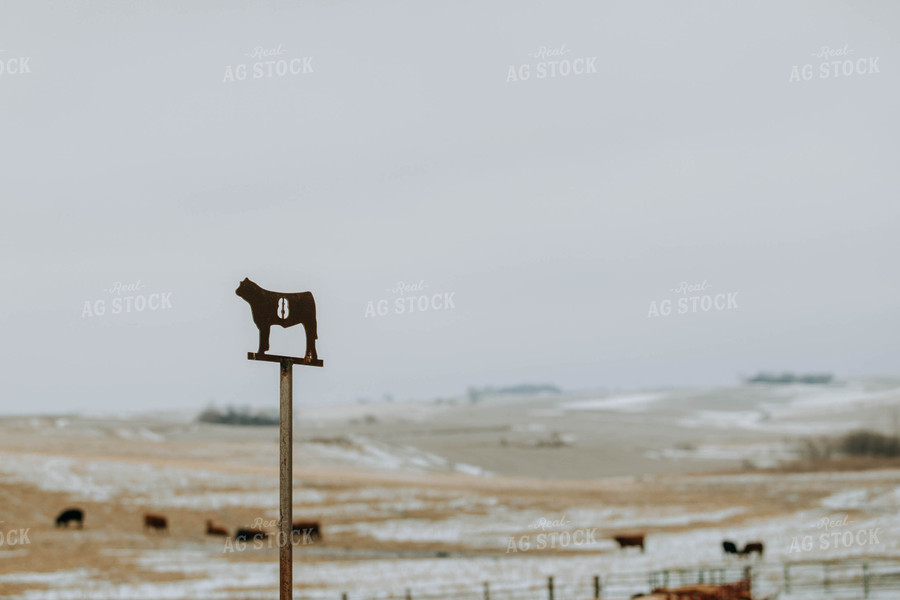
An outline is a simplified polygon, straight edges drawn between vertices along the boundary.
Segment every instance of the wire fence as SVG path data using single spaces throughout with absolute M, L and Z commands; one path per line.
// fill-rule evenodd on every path
M 889 559 L 866 559 L 850 561 L 834 561 L 800 562 L 766 565 L 754 570 L 754 588 L 780 599 L 807 600 L 826 598 L 832 600 L 895 600 L 900 597 L 900 562 Z
M 600 573 L 571 580 L 559 580 L 554 577 L 524 581 L 421 585 L 397 591 L 368 591 L 364 593 L 301 593 L 295 597 L 307 600 L 626 600 L 640 594 L 648 594 L 658 588 L 675 588 L 700 584 L 723 585 L 749 580 L 753 599 L 769 600 L 899 600 L 900 596 L 900 560 L 888 558 L 871 558 L 848 561 L 818 561 L 783 563 L 756 563 L 752 565 L 714 565 L 629 572 Z

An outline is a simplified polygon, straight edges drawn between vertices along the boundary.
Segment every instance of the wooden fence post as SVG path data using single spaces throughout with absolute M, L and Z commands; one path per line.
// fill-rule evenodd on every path
M 599 600 L 601 596 L 601 587 L 600 576 L 594 576 L 594 594 L 593 598 L 596 600 Z
M 868 567 L 867 563 L 863 563 L 863 580 L 864 592 L 865 598 L 869 598 L 869 592 L 870 588 L 869 583 L 869 576 Z
M 785 593 L 791 593 L 790 578 L 790 564 L 786 563 L 784 566 L 784 571 Z
M 550 600 L 554 600 L 554 587 L 553 583 L 554 579 L 553 576 L 549 576 L 551 577 L 548 577 L 548 599 Z
M 490 600 L 490 597 L 489 582 L 484 582 L 483 586 L 484 590 L 484 600 Z

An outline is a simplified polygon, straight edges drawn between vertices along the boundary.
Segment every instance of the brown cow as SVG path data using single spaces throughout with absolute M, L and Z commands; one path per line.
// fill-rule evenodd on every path
M 225 528 L 214 525 L 211 520 L 206 520 L 206 534 L 209 535 L 228 536 L 228 532 Z
M 642 554 L 645 548 L 644 543 L 645 537 L 644 533 L 639 535 L 623 536 L 614 536 L 613 538 L 618 544 L 620 548 L 625 548 L 629 546 L 635 546 L 640 547 Z
M 308 539 L 310 544 L 322 540 L 321 530 L 319 522 L 294 522 L 292 525 L 292 540 L 294 540 L 296 535 L 302 536 L 299 543 L 306 544 Z
M 144 526 L 145 530 L 155 529 L 161 531 L 167 531 L 167 521 L 164 516 L 151 514 L 144 514 Z
M 764 546 L 762 542 L 748 542 L 745 546 L 741 552 L 742 555 L 749 555 L 754 552 L 758 553 L 759 557 L 762 558 L 764 550 Z

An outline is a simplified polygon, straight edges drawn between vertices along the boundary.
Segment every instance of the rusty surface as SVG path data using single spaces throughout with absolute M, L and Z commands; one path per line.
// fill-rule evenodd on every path
M 318 358 L 316 347 L 317 333 L 317 321 L 315 300 L 311 292 L 277 292 L 264 289 L 245 277 L 234 292 L 250 305 L 253 321 L 259 332 L 259 344 L 258 353 L 263 354 L 269 350 L 269 340 L 271 327 L 276 325 L 286 328 L 301 324 L 305 331 L 306 346 L 305 355 L 315 362 Z
M 248 359 L 280 363 L 280 470 L 279 527 L 280 600 L 292 600 L 292 556 L 292 486 L 293 419 L 292 414 L 292 374 L 294 364 L 323 367 L 325 362 L 318 358 L 316 347 L 317 327 L 315 300 L 310 292 L 284 293 L 265 290 L 245 277 L 235 291 L 237 295 L 247 301 L 251 308 L 253 320 L 259 331 L 259 352 L 248 352 Z M 269 349 L 269 335 L 271 326 L 291 327 L 299 324 L 304 326 L 306 341 L 306 353 L 304 358 L 290 356 L 265 354 Z
M 296 357 L 248 352 L 248 360 L 255 360 L 273 362 L 280 362 L 289 361 L 297 365 L 303 365 L 320 367 L 324 366 L 324 361 L 320 359 L 316 359 L 314 360 L 309 357 L 302 358 L 300 357 Z
M 279 539 L 280 553 L 280 600 L 292 600 L 292 550 L 293 546 L 291 542 L 292 526 L 292 380 L 293 361 L 289 360 L 281 360 L 280 377 L 280 533 Z

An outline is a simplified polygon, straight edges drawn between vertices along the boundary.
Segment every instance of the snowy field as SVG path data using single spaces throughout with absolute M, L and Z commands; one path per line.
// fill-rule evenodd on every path
M 425 597 L 483 598 L 483 583 L 490 582 L 493 598 L 547 598 L 547 577 L 554 577 L 555 599 L 591 598 L 595 575 L 604 582 L 604 597 L 617 598 L 648 590 L 650 577 L 734 576 L 751 565 L 759 598 L 858 598 L 866 585 L 871 598 L 900 598 L 900 470 L 893 468 L 805 472 L 764 469 L 798 457 L 797 429 L 815 435 L 882 423 L 898 401 L 897 387 L 880 382 L 858 382 L 835 386 L 780 386 L 710 390 L 670 390 L 525 399 L 521 410 L 510 410 L 510 399 L 485 400 L 477 405 L 376 405 L 301 409 L 295 438 L 294 518 L 321 522 L 323 542 L 294 548 L 296 597 L 352 598 Z M 184 415 L 121 415 L 0 418 L 0 532 L 28 529 L 27 539 L 0 543 L 0 597 L 35 600 L 163 598 L 271 598 L 278 588 L 278 548 L 270 542 L 238 549 L 226 539 L 205 534 L 206 519 L 230 530 L 256 523 L 277 530 L 277 429 L 197 424 Z M 722 540 L 765 543 L 764 557 L 738 558 L 722 553 Z M 71 505 L 86 510 L 84 530 L 54 528 L 54 516 Z M 168 533 L 144 532 L 141 518 L 146 511 L 167 516 Z M 646 550 L 618 547 L 612 536 L 644 533 Z

